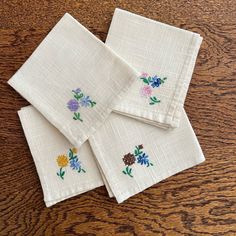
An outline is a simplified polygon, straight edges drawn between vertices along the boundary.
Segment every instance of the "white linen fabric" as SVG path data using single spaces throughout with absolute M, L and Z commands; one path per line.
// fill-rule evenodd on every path
M 121 102 L 117 103 L 113 110 L 119 113 L 139 119 L 153 125 L 165 128 L 178 127 L 181 117 L 182 109 L 192 75 L 197 55 L 203 38 L 198 34 L 158 22 L 120 9 L 116 9 L 111 24 L 106 41 L 106 44 L 138 71 L 143 72 L 142 76 L 139 77 L 129 91 L 124 97 Z
M 204 161 L 205 159 L 199 144 L 185 112 L 182 108 L 182 116 L 179 128 L 166 130 L 161 128 L 155 127 L 131 118 L 114 113 L 111 114 L 109 118 L 102 127 L 89 138 L 92 149 L 106 179 L 105 183 L 119 203 L 168 177 L 186 169 L 194 166 Z
M 136 79 L 139 74 L 104 44 L 73 18 L 70 14 L 65 14 L 30 57 L 8 82 L 14 88 L 38 110 L 59 130 L 69 139 L 71 143 L 78 147 L 84 143 L 88 138 L 105 120 L 108 117 L 114 106 Z
M 44 200 L 47 207 L 51 206 L 59 202 L 69 198 L 88 191 L 103 185 L 103 181 L 99 171 L 96 165 L 96 162 L 90 146 L 88 142 L 86 142 L 78 149 L 73 146 L 62 134 L 39 113 L 33 106 L 29 106 L 23 108 L 18 112 L 26 138 L 33 157 L 40 180 L 44 196 Z

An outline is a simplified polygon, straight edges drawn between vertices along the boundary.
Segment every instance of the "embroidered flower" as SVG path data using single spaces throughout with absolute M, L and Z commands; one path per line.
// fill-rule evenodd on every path
M 84 107 L 86 107 L 90 106 L 90 99 L 88 95 L 87 97 L 83 97 L 80 102 L 80 105 Z
M 143 145 L 141 144 L 142 145 L 138 145 L 139 150 L 140 149 L 143 149 Z
M 135 164 L 135 163 L 137 159 L 137 163 L 142 165 L 146 165 L 146 167 L 153 166 L 153 164 L 149 162 L 149 157 L 144 151 L 143 153 L 143 148 L 144 148 L 142 144 L 135 146 L 134 153 L 134 154 L 129 153 L 127 154 L 122 158 L 124 163 L 126 166 L 126 167 L 122 172 L 126 175 L 133 177 L 131 165 Z
M 138 164 L 139 162 L 142 166 L 143 164 L 146 165 L 149 163 L 148 157 L 149 158 L 147 154 L 143 153 L 142 154 L 138 156 L 137 161 Z
M 73 148 L 70 150 L 74 153 L 77 153 L 78 152 L 77 148 Z
M 72 99 L 68 101 L 67 106 L 68 107 L 70 111 L 74 112 L 78 110 L 79 106 L 79 104 L 77 100 L 76 99 Z
M 65 171 L 66 170 L 62 168 L 65 168 L 69 165 L 67 164 L 70 163 L 70 167 L 72 170 L 76 170 L 79 174 L 81 171 L 85 173 L 87 172 L 82 168 L 81 164 L 81 160 L 80 162 L 79 159 L 77 155 L 77 151 L 79 151 L 75 148 L 70 148 L 68 152 L 68 156 L 66 155 L 59 155 L 57 158 L 57 163 L 60 168 L 58 173 L 57 171 L 57 174 L 60 178 L 64 180 Z
M 148 73 L 144 72 L 142 72 L 141 77 L 147 77 L 148 75 Z
M 96 102 L 91 100 L 89 96 L 85 96 L 80 88 L 76 88 L 78 89 L 72 90 L 72 91 L 74 99 L 72 99 L 67 103 L 67 107 L 68 107 L 70 111 L 74 112 L 73 120 L 78 120 L 82 122 L 84 122 L 83 121 L 79 112 L 76 111 L 81 107 L 79 106 L 86 107 L 92 107 L 96 105 Z
M 80 93 L 81 91 L 81 89 L 79 88 L 75 89 L 77 90 L 72 90 L 72 92 L 76 93 Z
M 125 165 L 130 166 L 135 163 L 135 156 L 133 154 L 129 153 L 125 155 L 124 154 L 123 161 L 125 164 Z
M 152 77 L 147 74 L 149 73 L 142 73 L 142 74 L 139 78 L 145 85 L 140 90 L 140 95 L 149 99 L 149 105 L 154 105 L 161 102 L 161 101 L 154 96 L 151 96 L 153 91 L 152 92 L 152 88 L 157 88 L 162 84 L 164 83 L 167 78 L 165 77 L 162 79 L 156 75 Z
M 58 166 L 64 168 L 62 167 L 66 167 L 68 164 L 68 157 L 65 155 L 62 155 L 58 156 L 57 160 Z
M 150 86 L 146 85 L 147 86 L 143 86 L 140 90 L 140 92 L 141 96 L 146 97 L 150 97 L 152 93 L 152 88 Z
M 159 77 L 158 78 L 156 74 L 153 78 L 152 76 L 151 82 L 151 86 L 154 87 L 152 88 L 159 87 L 161 83 L 161 79 Z
M 77 158 L 75 159 L 70 160 L 70 167 L 74 170 L 79 170 L 81 167 L 81 163 L 80 160 L 79 162 Z

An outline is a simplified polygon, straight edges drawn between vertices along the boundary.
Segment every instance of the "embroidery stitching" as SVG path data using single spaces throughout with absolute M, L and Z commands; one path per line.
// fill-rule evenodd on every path
M 122 159 L 124 163 L 127 167 L 121 172 L 131 177 L 133 177 L 132 173 L 132 169 L 133 168 L 129 167 L 136 163 L 142 165 L 146 165 L 146 167 L 153 166 L 153 165 L 149 160 L 149 156 L 144 152 L 143 151 L 143 145 L 141 144 L 142 145 L 135 146 L 135 149 L 133 154 L 131 153 L 126 154 Z
M 86 173 L 86 172 L 81 166 L 81 161 L 79 161 L 77 153 L 77 149 L 75 148 L 73 148 L 68 150 L 68 156 L 64 154 L 57 157 L 57 163 L 60 168 L 58 173 L 57 171 L 57 175 L 64 181 L 65 169 L 68 165 L 70 162 L 70 167 L 72 170 L 76 170 L 79 174 L 81 172 Z
M 140 89 L 140 94 L 141 96 L 149 99 L 149 105 L 154 105 L 161 102 L 162 101 L 156 98 L 158 97 L 154 96 L 151 96 L 154 88 L 158 88 L 161 84 L 165 84 L 164 83 L 167 78 L 167 77 L 162 78 L 162 79 L 156 75 L 152 77 L 147 73 L 141 73 L 143 74 L 139 77 L 140 81 L 141 79 L 145 85 Z
M 78 120 L 82 122 L 84 122 L 83 121 L 79 112 L 77 112 L 80 107 L 91 107 L 91 108 L 95 106 L 96 104 L 96 102 L 91 100 L 90 97 L 83 94 L 80 88 L 75 89 L 77 90 L 72 90 L 73 96 L 74 98 L 68 101 L 67 104 L 68 109 L 72 112 L 74 112 L 73 120 Z

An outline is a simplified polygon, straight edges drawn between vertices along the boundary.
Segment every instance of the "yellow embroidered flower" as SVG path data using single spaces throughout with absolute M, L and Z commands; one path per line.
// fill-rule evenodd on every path
M 57 158 L 57 162 L 59 167 L 63 167 L 62 168 L 67 166 L 69 161 L 68 162 L 68 157 L 65 155 L 59 155 Z
M 77 151 L 77 148 L 72 148 L 72 152 L 75 153 L 77 153 L 78 149 Z

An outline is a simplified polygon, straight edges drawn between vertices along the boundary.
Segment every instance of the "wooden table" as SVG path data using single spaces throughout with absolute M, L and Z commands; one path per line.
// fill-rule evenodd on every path
M 236 53 L 236 5 L 234 0 L 221 0 L 169 1 L 165 0 L 155 1 L 144 1 L 140 0 L 126 1 L 114 1 L 60 0 L 52 1 L 40 0 L 1 0 L 0 7 L 0 118 L 0 183 L 1 189 L 0 216 L 0 235 L 103 235 L 225 235 L 236 235 Z M 65 12 L 70 13 L 100 39 L 105 40 L 115 7 L 119 7 L 165 23 L 200 33 L 204 38 L 194 72 L 185 105 L 186 110 L 206 157 L 206 162 L 198 166 L 171 177 L 166 180 L 131 198 L 119 206 L 114 199 L 109 199 L 106 190 L 102 187 L 60 203 L 51 208 L 46 208 L 43 201 L 43 197 L 37 173 L 22 129 L 16 111 L 29 104 L 20 95 L 7 85 L 7 81 L 25 61 Z

